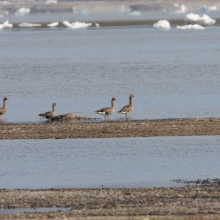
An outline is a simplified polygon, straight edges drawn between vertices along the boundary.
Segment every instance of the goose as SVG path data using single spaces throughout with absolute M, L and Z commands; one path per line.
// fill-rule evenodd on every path
M 96 114 L 100 114 L 104 116 L 105 118 L 105 122 L 106 120 L 106 116 L 108 116 L 108 122 L 109 120 L 109 115 L 110 115 L 114 112 L 115 108 L 115 106 L 114 101 L 119 99 L 115 98 L 114 96 L 111 100 L 111 102 L 112 106 L 110 107 L 103 108 L 94 112 L 98 113 Z
M 129 105 L 124 106 L 120 111 L 117 112 L 120 114 L 125 114 L 127 119 L 127 114 L 129 114 L 129 120 L 130 118 L 130 113 L 133 109 L 134 107 L 133 106 L 132 97 L 135 97 L 135 95 L 131 94 L 129 97 Z
M 1 123 L 2 126 L 2 115 L 4 115 L 7 111 L 6 100 L 10 100 L 9 99 L 8 97 L 4 97 L 3 102 L 3 107 L 0 107 Z
M 56 113 L 55 106 L 59 105 L 57 103 L 53 103 L 52 106 L 52 111 L 47 111 L 49 112 L 39 114 L 39 116 L 43 117 L 47 119 L 49 119 L 50 122 L 51 118 L 55 117 Z

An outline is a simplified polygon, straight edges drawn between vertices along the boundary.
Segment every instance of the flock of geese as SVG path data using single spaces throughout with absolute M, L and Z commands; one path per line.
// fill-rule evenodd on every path
M 115 106 L 114 101 L 119 99 L 115 98 L 114 96 L 111 100 L 111 107 L 107 107 L 100 109 L 94 112 L 96 112 L 96 113 L 104 116 L 106 122 L 106 115 L 108 118 L 108 122 L 109 120 L 109 116 L 114 113 L 115 109 Z M 125 114 L 127 119 L 127 115 L 129 115 L 129 120 L 130 118 L 130 114 L 134 107 L 133 106 L 132 97 L 135 97 L 135 95 L 131 94 L 129 97 L 129 104 L 125 106 L 119 111 L 117 112 L 120 114 Z M 43 113 L 42 113 L 38 115 L 47 119 L 52 120 L 50 119 L 56 116 L 56 113 L 55 106 L 59 105 L 57 103 L 53 103 L 52 106 L 52 111 L 50 111 Z M 10 100 L 9 99 L 8 97 L 4 97 L 3 102 L 3 107 L 0 107 L 1 123 L 2 126 L 2 115 L 4 115 L 7 111 L 7 109 L 6 100 Z

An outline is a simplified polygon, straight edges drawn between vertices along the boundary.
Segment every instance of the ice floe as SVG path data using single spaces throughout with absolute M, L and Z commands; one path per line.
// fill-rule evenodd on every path
M 216 6 L 209 6 L 209 10 L 212 11 L 217 11 L 218 9 L 218 7 Z
M 100 27 L 100 24 L 96 23 L 95 24 L 96 27 Z
M 49 5 L 50 4 L 57 4 L 57 0 L 46 0 L 45 3 L 45 4 Z
M 30 8 L 22 8 L 18 9 L 15 13 L 15 15 L 24 16 L 30 13 L 31 12 Z
M 131 10 L 123 5 L 122 4 L 120 8 L 117 12 L 117 14 L 122 14 L 120 15 L 127 13 L 131 12 L 129 11 Z
M 177 26 L 177 29 L 184 30 L 201 30 L 206 29 L 202 26 L 197 24 L 191 25 L 190 23 L 189 25 Z
M 17 26 L 27 28 L 33 27 L 37 27 L 42 26 L 41 24 L 31 23 L 21 23 Z
M 86 8 L 85 8 L 79 13 L 85 16 L 87 16 L 91 14 L 89 10 Z
M 54 22 L 46 25 L 49 27 L 56 27 L 60 24 L 57 22 Z
M 173 12 L 170 13 L 174 14 L 183 14 L 187 12 L 188 10 L 188 9 L 185 5 L 181 5 L 179 10 L 177 10 Z
M 129 11 L 128 16 L 137 16 L 137 17 L 141 16 L 141 12 L 136 10 L 131 12 L 130 13 Z
M 216 22 L 215 20 L 210 18 L 208 15 L 204 14 L 202 14 L 204 15 L 200 17 L 200 15 L 192 13 L 188 14 L 187 14 L 185 18 L 186 23 L 189 24 L 198 24 L 204 26 L 209 26 L 215 24 Z
M 0 29 L 7 28 L 12 28 L 13 26 L 14 25 L 8 22 L 10 21 L 6 21 L 2 24 L 0 24 Z
M 169 21 L 165 20 L 161 20 L 157 22 L 158 23 L 153 24 L 153 27 L 157 29 L 170 29 L 171 28 L 170 25 Z
M 69 21 L 63 21 L 63 24 L 67 27 L 73 29 L 84 29 L 92 25 L 92 23 L 78 22 L 77 21 L 75 22 L 70 23 Z

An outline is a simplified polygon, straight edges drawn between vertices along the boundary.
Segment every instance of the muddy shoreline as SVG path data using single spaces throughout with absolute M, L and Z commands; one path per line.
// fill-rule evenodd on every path
M 144 137 L 167 136 L 196 136 L 207 135 L 220 135 L 220 118 L 191 118 L 189 119 L 165 119 L 132 121 L 121 121 L 99 122 L 78 122 L 74 121 L 66 122 L 58 122 L 35 124 L 3 124 L 3 126 L 0 126 L 0 140 L 11 139 L 64 139 L 93 138 L 108 138 L 131 137 Z
M 220 180 L 216 178 L 216 181 L 205 181 L 196 180 L 194 186 L 181 187 L 159 188 L 113 189 L 84 189 L 76 188 L 37 190 L 22 190 L 16 189 L 12 190 L 0 189 L 0 209 L 33 208 L 45 208 L 54 207 L 69 208 L 72 210 L 62 211 L 39 212 L 29 213 L 27 209 L 25 213 L 7 214 L 0 214 L 0 219 L 88 219 L 100 219 L 104 220 L 109 219 L 128 220 L 167 219 L 220 219 Z M 220 118 L 193 118 L 191 119 L 167 119 L 132 121 L 88 122 L 59 122 L 36 124 L 5 124 L 0 127 L 0 140 L 9 139 L 34 139 L 97 138 L 130 137 L 178 136 L 207 135 L 220 135 Z M 176 180 L 176 182 L 181 182 L 181 180 Z
M 154 188 L 147 189 L 145 188 L 135 189 L 67 189 L 31 190 L 1 190 L 0 193 L 1 209 L 29 208 L 50 207 L 61 207 L 72 208 L 68 211 L 60 211 L 45 213 L 27 213 L 13 214 L 4 214 L 0 215 L 0 219 L 85 219 L 178 219 L 219 219 L 220 215 L 220 187 L 211 185 L 210 186 L 194 187 L 190 187 Z

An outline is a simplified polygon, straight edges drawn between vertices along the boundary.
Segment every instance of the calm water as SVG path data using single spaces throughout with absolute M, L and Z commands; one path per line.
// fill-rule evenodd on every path
M 219 60 L 220 54 L 220 27 L 209 27 L 202 31 L 184 31 L 178 30 L 174 27 L 168 31 L 161 31 L 145 26 L 134 26 L 130 27 L 94 28 L 83 30 L 51 29 L 17 29 L 0 31 L 0 68 L 1 84 L 0 88 L 1 100 L 5 96 L 9 96 L 8 111 L 3 118 L 5 123 L 32 122 L 41 122 L 37 114 L 50 110 L 53 102 L 58 102 L 57 115 L 69 112 L 80 112 L 79 115 L 90 117 L 103 117 L 93 112 L 100 108 L 110 106 L 111 97 L 117 97 L 116 106 L 116 112 L 128 103 L 128 96 L 132 93 L 136 95 L 134 99 L 134 110 L 131 115 L 133 119 L 177 118 L 184 117 L 219 117 L 220 101 L 220 81 L 219 74 L 220 64 Z M 116 113 L 109 118 L 113 120 L 119 120 L 120 116 Z
M 32 189 L 41 188 L 84 187 L 158 187 L 175 185 L 169 180 L 178 179 L 184 179 L 193 180 L 219 177 L 220 165 L 219 159 L 220 155 L 219 145 L 220 143 L 220 136 L 201 136 L 199 137 L 166 137 L 144 138 L 91 139 L 77 140 L 5 140 L 1 141 L 0 167 L 0 188 L 5 188 L 9 189 L 18 188 L 30 188 Z

